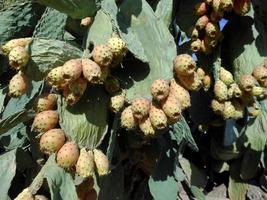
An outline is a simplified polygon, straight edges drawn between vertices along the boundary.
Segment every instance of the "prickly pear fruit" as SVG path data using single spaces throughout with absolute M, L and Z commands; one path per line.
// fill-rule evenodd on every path
M 137 125 L 137 121 L 133 114 L 133 112 L 131 106 L 128 106 L 128 107 L 124 109 L 121 115 L 121 127 L 127 129 L 125 130 L 130 130 L 135 129 Z
M 150 88 L 151 93 L 154 99 L 157 99 L 155 100 L 160 101 L 166 98 L 169 94 L 169 82 L 163 79 L 158 79 L 156 80 L 152 83 L 152 84 Z
M 167 117 L 163 110 L 158 106 L 154 104 L 152 104 L 149 112 L 149 117 L 152 125 L 157 129 L 163 129 L 167 127 Z
M 180 54 L 182 55 L 177 55 L 173 61 L 174 66 L 174 70 L 177 76 L 178 75 L 182 75 L 187 76 L 193 74 L 196 68 L 196 63 L 190 55 L 186 54 Z
M 56 94 L 52 94 L 46 93 L 44 94 L 43 94 L 36 98 L 34 102 L 34 109 L 36 113 L 39 113 L 43 111 L 49 110 L 53 110 L 56 105 L 57 101 L 57 96 Z
M 228 86 L 230 86 L 234 81 L 233 74 L 232 76 L 231 72 L 228 71 L 222 67 L 220 69 L 219 75 L 219 79 L 223 82 Z
M 68 88 L 67 88 L 63 90 L 63 96 L 68 105 L 71 106 L 75 105 L 80 99 L 82 95 L 76 95 L 75 93 L 71 92 L 72 91 Z
M 117 93 L 110 98 L 110 107 L 111 111 L 114 111 L 112 112 L 117 113 L 121 111 L 124 105 L 125 101 L 125 95 L 126 95 L 124 91 L 121 91 Z
M 80 154 L 76 165 L 76 173 L 80 176 L 84 178 L 91 177 L 93 176 L 94 172 L 94 156 L 93 151 L 86 151 L 85 147 L 80 150 Z
M 204 2 L 202 2 L 198 3 L 195 7 L 195 14 L 199 16 L 201 16 L 207 13 L 208 9 L 208 5 Z
M 35 195 L 34 198 L 34 200 L 50 200 L 48 198 L 43 195 Z
M 194 52 L 199 52 L 201 49 L 201 40 L 199 39 L 194 40 L 196 41 L 192 41 L 191 46 L 191 50 Z
M 55 86 L 59 86 L 64 83 L 65 79 L 64 81 L 63 74 L 63 68 L 62 66 L 58 66 L 60 67 L 53 68 L 48 74 L 46 78 L 47 82 L 52 85 Z
M 24 47 L 18 46 L 12 49 L 9 54 L 9 65 L 13 68 L 17 70 L 19 70 L 26 66 L 27 65 L 29 60 L 29 56 L 28 52 Z
M 255 79 L 262 85 L 264 84 L 264 83 L 267 79 L 267 68 L 263 66 L 256 66 L 253 71 L 253 73 L 252 73 Z
M 190 33 L 192 41 L 193 41 L 197 40 L 199 36 L 199 32 L 196 28 L 192 28 L 191 30 L 190 28 Z
M 89 27 L 93 22 L 93 18 L 91 17 L 86 17 L 82 19 L 80 25 L 80 26 L 85 27 Z
M 102 74 L 100 66 L 95 62 L 89 59 L 82 59 L 82 69 L 84 77 L 91 83 L 96 84 L 101 80 L 101 74 Z
M 59 117 L 56 111 L 50 110 L 46 111 L 44 111 L 37 114 L 34 119 L 33 124 L 32 126 L 34 131 L 39 132 L 46 132 L 51 129 L 55 128 L 56 124 L 57 125 L 59 118 Z
M 220 2 L 220 6 L 223 11 L 230 12 L 233 8 L 234 4 L 233 6 L 234 3 L 232 2 L 235 0 L 221 0 Z
M 204 72 L 203 68 L 199 67 L 200 68 L 197 68 L 196 72 L 198 76 L 201 80 L 203 80 L 205 75 L 205 70 Z
M 127 51 L 126 44 L 121 38 L 117 37 L 112 37 L 108 40 L 107 44 L 108 43 L 109 48 L 110 48 L 112 53 L 116 56 L 120 55 L 124 55 L 126 52 Z
M 114 94 L 120 90 L 120 84 L 119 80 L 115 77 L 114 76 L 111 76 L 107 77 L 107 78 L 104 83 L 105 90 L 109 93 L 112 94 Z
M 138 119 L 141 119 L 148 115 L 150 107 L 150 101 L 148 99 L 142 98 L 138 98 L 134 100 L 133 101 L 131 107 L 134 117 Z
M 195 26 L 197 30 L 201 30 L 205 28 L 209 21 L 209 20 L 208 16 L 204 15 L 205 16 L 200 17 L 197 21 L 195 25 Z
M 239 83 L 239 84 L 241 88 L 242 89 L 247 92 L 251 92 L 253 87 L 256 85 L 256 79 L 251 75 L 245 75 L 241 76 Z
M 228 93 L 228 97 L 231 98 L 238 98 L 242 96 L 242 92 L 237 83 L 233 83 L 229 86 Z
M 44 153 L 49 155 L 56 152 L 64 145 L 65 141 L 65 134 L 63 130 L 61 129 L 52 129 L 50 130 L 49 130 L 42 135 L 40 141 L 40 150 Z
M 205 29 L 206 35 L 212 38 L 216 38 L 217 37 L 220 30 L 218 25 L 216 24 L 218 23 L 210 22 L 206 25 Z
M 99 176 L 103 176 L 108 174 L 109 172 L 109 162 L 107 157 L 101 150 L 95 149 L 93 150 L 94 156 L 94 160 L 97 171 Z
M 162 102 L 162 109 L 168 118 L 175 120 L 177 120 L 181 117 L 181 113 L 182 111 L 180 103 L 177 98 L 176 98 L 173 96 L 169 96 L 167 99 Z
M 224 104 L 223 116 L 225 120 L 226 119 L 234 118 L 236 113 L 234 112 L 236 111 L 234 105 L 233 106 L 232 102 L 228 101 L 227 100 Z
M 28 82 L 27 77 L 23 74 L 19 73 L 15 75 L 14 75 L 10 81 L 9 84 L 9 93 L 8 93 L 10 97 L 12 97 L 16 98 L 21 96 L 27 92 L 28 86 Z
M 187 108 L 191 106 L 191 103 L 190 96 L 189 92 L 178 83 L 177 83 L 175 79 L 171 79 L 170 84 L 170 94 L 168 95 L 173 96 L 176 98 L 177 98 L 180 103 L 181 107 L 182 110 Z
M 82 72 L 82 63 L 81 59 L 72 59 L 66 62 L 65 63 L 62 68 L 63 77 L 67 83 L 71 82 L 77 79 L 81 76 Z
M 224 102 L 220 102 L 215 99 L 214 98 L 211 102 L 211 107 L 213 111 L 217 114 L 222 114 L 224 110 Z
M 25 188 L 14 200 L 34 200 L 34 198 L 32 193 L 29 188 Z
M 249 12 L 251 7 L 251 1 L 249 0 L 235 0 L 234 3 L 233 10 L 238 14 L 242 16 Z
M 223 0 L 213 0 L 212 3 L 212 7 L 214 12 L 217 13 L 223 13 L 223 11 L 221 7 L 221 1 Z
M 179 75 L 178 78 L 181 84 L 188 90 L 194 91 L 198 91 L 202 86 L 202 82 L 197 73 L 195 71 L 192 75 L 186 76 Z
M 210 88 L 212 80 L 211 82 L 211 76 L 209 75 L 205 75 L 202 81 L 204 91 L 208 91 Z
M 143 133 L 145 137 L 153 137 L 155 134 L 155 129 L 152 125 L 149 117 L 145 117 L 147 118 L 143 118 L 139 123 L 139 127 L 140 129 Z
M 264 96 L 264 92 L 265 92 L 263 88 L 259 86 L 254 86 L 252 89 L 252 95 L 256 97 L 263 98 Z
M 113 55 L 112 51 L 110 47 L 106 45 L 98 45 L 94 47 L 92 54 L 93 59 L 98 65 L 103 66 L 108 66 L 112 63 Z
M 4 54 L 4 55 L 8 55 L 12 49 L 18 46 L 22 47 L 26 47 L 32 40 L 32 38 L 19 38 L 17 39 L 13 39 L 9 41 L 4 45 L 2 46 L 2 50 Z
M 215 83 L 214 88 L 214 93 L 216 98 L 220 101 L 224 101 L 228 99 L 228 89 L 226 84 L 220 80 L 219 80 Z
M 84 93 L 87 87 L 87 81 L 82 77 L 81 77 L 77 79 L 69 85 L 69 89 L 71 92 L 72 93 L 77 96 L 82 96 Z
M 79 150 L 77 145 L 74 141 L 70 141 L 70 142 L 65 143 L 58 152 L 57 155 L 56 159 L 59 166 L 63 168 L 68 169 L 72 168 L 76 164 L 79 157 Z

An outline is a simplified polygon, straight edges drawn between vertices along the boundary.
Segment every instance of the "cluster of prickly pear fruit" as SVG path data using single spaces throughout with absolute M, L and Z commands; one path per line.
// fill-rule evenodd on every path
M 260 99 L 264 98 L 265 94 L 264 83 L 267 78 L 266 73 L 267 75 L 267 68 L 263 66 L 265 65 L 261 65 L 254 68 L 252 75 L 247 74 L 241 76 L 238 83 L 235 82 L 232 74 L 228 71 L 222 67 L 220 68 L 219 75 L 219 80 L 217 80 L 214 86 L 214 91 L 215 99 L 212 100 L 211 105 L 214 112 L 221 115 L 226 119 L 238 119 L 243 117 L 245 107 L 251 106 L 255 105 L 255 98 Z
M 199 17 L 194 27 L 190 31 L 192 43 L 191 41 L 191 50 L 194 52 L 201 52 L 207 54 L 211 53 L 213 48 L 215 48 L 220 40 L 222 39 L 222 34 L 219 25 L 219 21 L 223 18 L 225 13 L 233 11 L 240 15 L 245 15 L 250 9 L 250 4 L 251 4 L 250 0 L 211 0 L 207 1 L 205 0 L 199 3 L 195 6 L 195 14 Z
M 153 82 L 150 89 L 153 99 L 151 100 L 143 98 L 134 99 L 129 106 L 125 108 L 121 114 L 121 126 L 127 130 L 132 130 L 138 128 L 143 132 L 144 136 L 149 137 L 154 137 L 157 130 L 166 128 L 170 124 L 177 122 L 180 118 L 183 110 L 191 106 L 190 99 L 190 95 L 188 91 L 197 91 L 205 85 L 204 89 L 208 90 L 210 86 L 211 80 L 209 76 L 200 68 L 196 71 L 196 63 L 190 55 L 186 54 L 177 55 L 173 62 L 175 78 L 170 80 L 158 79 Z M 122 99 L 125 97 L 117 98 L 118 99 Z
M 76 104 L 83 95 L 88 85 L 100 84 L 104 84 L 105 88 L 110 94 L 114 94 L 120 90 L 119 81 L 114 77 L 110 75 L 110 70 L 119 64 L 122 60 L 127 50 L 126 45 L 123 40 L 118 37 L 111 37 L 108 41 L 107 45 L 99 45 L 95 46 L 92 52 L 92 59 L 85 58 L 81 59 L 72 59 L 68 61 L 62 66 L 57 67 L 51 70 L 48 74 L 46 79 L 48 83 L 58 89 L 63 90 L 63 95 L 67 103 L 72 106 L 72 105 Z M 119 56 L 119 61 L 115 59 Z
M 21 96 L 27 92 L 28 86 L 28 82 L 27 78 L 23 72 L 25 67 L 28 63 L 30 57 L 28 53 L 27 46 L 32 40 L 31 38 L 21 38 L 17 39 L 14 39 L 9 41 L 4 45 L 1 48 L 4 55 L 8 56 L 9 64 L 13 70 L 14 69 L 19 72 L 11 78 L 9 85 L 9 96 L 14 97 L 12 98 L 17 98 Z
M 42 195 L 34 195 L 31 190 L 30 188 L 26 188 L 13 200 L 48 200 L 48 198 Z

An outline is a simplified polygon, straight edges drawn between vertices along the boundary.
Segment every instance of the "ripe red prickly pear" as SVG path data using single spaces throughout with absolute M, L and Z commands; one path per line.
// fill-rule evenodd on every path
M 65 141 L 65 134 L 63 130 L 61 129 L 53 129 L 49 130 L 42 135 L 40 141 L 40 149 L 43 153 L 47 154 L 51 154 L 56 152 L 64 145 Z
M 69 169 L 75 166 L 79 157 L 79 149 L 77 145 L 74 141 L 70 141 L 70 142 L 65 143 L 58 152 L 56 157 L 57 163 L 60 167 L 67 169 Z
M 133 101 L 131 107 L 134 117 L 138 119 L 141 119 L 148 115 L 150 107 L 150 101 L 148 99 L 142 98 L 138 98 L 134 100 Z
M 34 119 L 32 126 L 34 131 L 39 132 L 46 132 L 51 129 L 55 128 L 56 124 L 57 125 L 59 118 L 59 117 L 56 111 L 50 110 L 46 111 L 44 111 L 37 114 Z
M 34 109 L 36 113 L 37 113 L 48 110 L 53 110 L 57 102 L 57 98 L 56 94 L 52 94 L 47 93 L 43 94 L 36 98 L 36 99 L 34 103 Z
M 89 59 L 82 59 L 82 69 L 84 77 L 91 83 L 96 84 L 101 80 L 101 74 L 102 74 L 100 66 L 95 62 Z
M 2 50 L 4 54 L 4 55 L 8 55 L 12 49 L 18 46 L 22 47 L 26 47 L 32 40 L 32 38 L 16 38 L 18 39 L 13 39 L 9 41 L 4 45 L 2 46 Z
M 94 160 L 97 171 L 99 176 L 103 176 L 108 174 L 109 172 L 109 162 L 107 157 L 101 150 L 95 149 L 93 150 L 94 156 Z
M 76 173 L 80 176 L 84 178 L 91 177 L 94 175 L 94 170 L 95 166 L 94 161 L 94 156 L 93 151 L 86 151 L 85 147 L 80 150 L 80 154 L 76 165 Z
M 71 82 L 77 79 L 81 76 L 82 70 L 82 63 L 81 59 L 72 59 L 66 62 L 65 63 L 62 68 L 63 77 L 66 82 Z
M 192 57 L 190 55 L 186 54 L 183 54 L 176 56 L 174 60 L 173 61 L 174 66 L 174 70 L 177 76 L 178 75 L 183 75 L 185 76 L 193 74 L 196 68 L 196 64 Z
M 169 94 L 170 87 L 169 86 L 169 82 L 163 79 L 158 79 L 156 80 L 152 83 L 152 84 L 150 88 L 151 93 L 154 99 L 158 100 L 156 101 L 161 101 L 165 99 Z
M 154 104 L 152 104 L 150 108 L 149 115 L 150 120 L 152 125 L 157 129 L 163 129 L 167 127 L 167 117 L 163 110 L 158 106 Z
M 99 45 L 95 46 L 93 50 L 92 55 L 94 61 L 101 66 L 108 66 L 112 63 L 113 55 L 112 51 L 110 47 L 106 45 Z
M 23 74 L 19 73 L 15 75 L 14 75 L 10 81 L 9 84 L 9 93 L 8 93 L 10 97 L 12 97 L 16 98 L 21 96 L 27 92 L 28 86 L 28 82 L 27 77 Z
M 17 70 L 19 70 L 26 66 L 27 65 L 29 60 L 29 56 L 28 52 L 24 47 L 18 46 L 17 46 L 10 51 L 9 56 L 9 65 L 13 68 Z
M 121 115 L 121 124 L 122 128 L 126 128 L 124 129 L 129 130 L 135 129 L 137 125 L 137 121 L 133 114 L 133 112 L 131 106 L 128 106 L 128 107 L 124 109 Z

